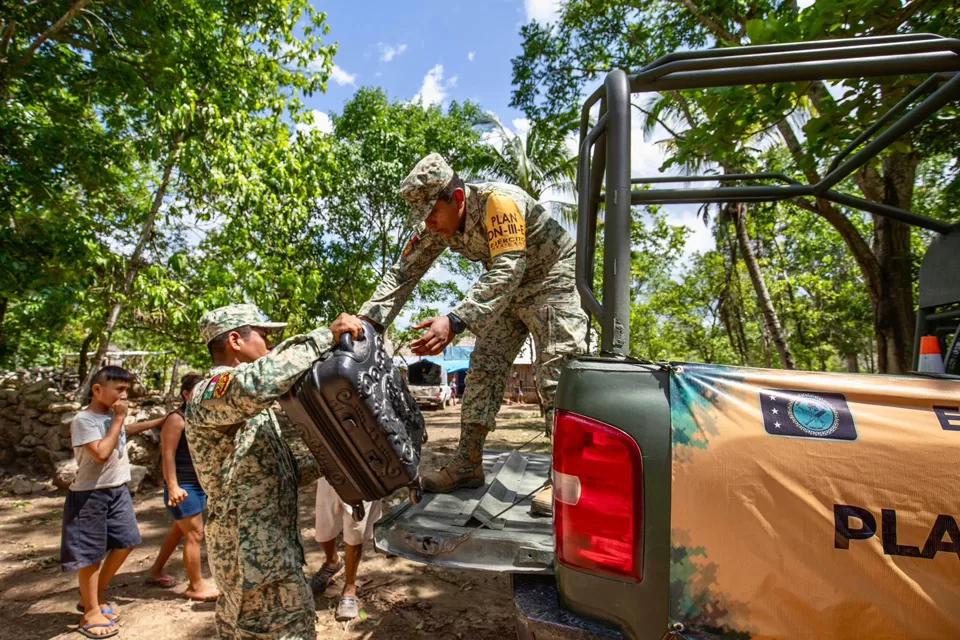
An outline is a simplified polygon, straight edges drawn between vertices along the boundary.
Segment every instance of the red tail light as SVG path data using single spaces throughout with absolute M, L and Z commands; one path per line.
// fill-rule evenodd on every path
M 638 582 L 642 581 L 643 481 L 642 458 L 638 444 L 624 432 L 609 425 L 567 411 L 556 411 L 553 459 L 555 537 L 559 562 L 567 566 L 592 572 L 606 574 Z

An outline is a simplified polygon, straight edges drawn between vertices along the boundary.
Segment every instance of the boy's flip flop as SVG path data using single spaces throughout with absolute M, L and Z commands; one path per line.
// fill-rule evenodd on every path
M 323 593 L 332 580 L 334 576 L 340 572 L 344 566 L 342 559 L 333 567 L 325 565 L 311 578 L 310 585 L 313 592 L 316 595 Z
M 108 638 L 116 636 L 119 634 L 119 629 L 116 628 L 116 622 L 111 620 L 108 624 L 98 623 L 93 623 L 76 627 L 76 631 L 87 638 L 96 639 Z M 96 629 L 98 628 L 109 628 L 112 630 L 104 634 L 96 634 L 89 631 L 92 629 Z
M 115 622 L 120 619 L 120 615 L 114 608 L 113 602 L 108 604 L 99 606 L 101 613 L 105 616 L 115 616 L 111 620 Z M 85 613 L 85 607 L 81 604 L 76 605 L 76 610 L 81 614 Z
M 359 606 L 358 599 L 353 596 L 340 596 L 335 613 L 335 620 L 340 621 L 348 621 L 356 618 L 359 614 Z

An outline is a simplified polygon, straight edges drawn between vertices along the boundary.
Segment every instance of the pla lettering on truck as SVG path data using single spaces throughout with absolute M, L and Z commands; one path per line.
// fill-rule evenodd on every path
M 885 555 L 930 559 L 934 559 L 939 552 L 955 553 L 960 560 L 960 529 L 955 518 L 949 515 L 938 515 L 922 549 L 916 546 L 900 544 L 897 538 L 897 511 L 892 509 L 882 509 L 879 529 Z M 876 517 L 868 510 L 854 505 L 834 505 L 835 525 L 835 549 L 849 550 L 851 540 L 858 541 L 866 540 L 875 536 L 878 530 Z

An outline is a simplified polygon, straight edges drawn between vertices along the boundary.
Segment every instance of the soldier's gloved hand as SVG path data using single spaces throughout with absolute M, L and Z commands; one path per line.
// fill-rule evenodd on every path
M 363 335 L 363 326 L 359 317 L 345 313 L 341 313 L 329 328 L 333 336 L 334 344 L 338 344 L 341 336 L 345 333 L 349 333 L 356 339 L 360 339 Z
M 439 316 L 428 319 L 413 328 L 417 330 L 429 329 L 426 333 L 420 338 L 411 343 L 411 350 L 415 355 L 424 356 L 436 355 L 443 352 L 446 346 L 452 342 L 455 335 L 452 330 L 450 319 L 446 316 Z

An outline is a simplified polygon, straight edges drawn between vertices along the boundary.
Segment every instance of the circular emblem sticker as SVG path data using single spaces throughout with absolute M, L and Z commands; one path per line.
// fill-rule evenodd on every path
M 808 435 L 817 436 L 827 436 L 833 434 L 839 426 L 839 414 L 826 400 L 811 394 L 804 394 L 788 402 L 788 413 L 791 420 L 798 428 Z

